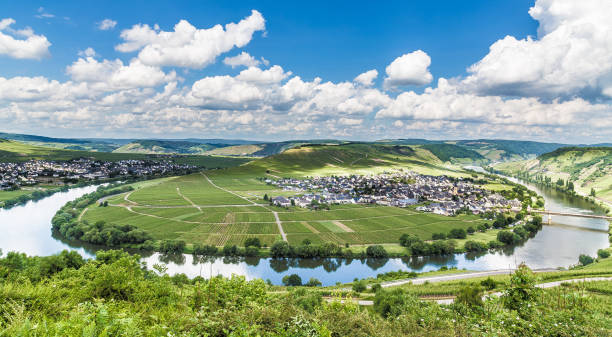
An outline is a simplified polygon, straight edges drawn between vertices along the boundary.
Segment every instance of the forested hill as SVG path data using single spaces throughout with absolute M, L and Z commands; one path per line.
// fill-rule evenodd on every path
M 571 181 L 576 192 L 585 195 L 595 194 L 596 197 L 612 202 L 612 147 L 564 147 L 541 155 L 534 159 L 523 161 L 505 163 L 495 166 L 496 169 L 512 174 L 522 173 L 534 177 L 546 177 L 554 183 L 562 179 L 566 183 Z

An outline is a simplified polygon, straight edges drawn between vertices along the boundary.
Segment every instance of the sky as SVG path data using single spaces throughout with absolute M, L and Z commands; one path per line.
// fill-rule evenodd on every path
M 612 4 L 609 0 L 387 1 L 381 4 L 371 1 L 310 1 L 306 3 L 269 1 L 104 1 L 34 1 L 0 2 L 0 131 L 62 137 L 179 138 L 236 138 L 258 140 L 318 139 L 325 138 L 364 140 L 395 138 L 460 139 L 488 138 L 532 140 L 572 143 L 612 142 L 612 19 Z

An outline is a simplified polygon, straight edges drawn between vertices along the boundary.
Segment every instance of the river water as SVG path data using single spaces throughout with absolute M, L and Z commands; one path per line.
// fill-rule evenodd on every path
M 443 266 L 472 270 L 493 270 L 514 268 L 523 261 L 533 269 L 565 267 L 575 264 L 580 254 L 595 256 L 598 249 L 608 247 L 608 221 L 601 219 L 553 216 L 551 224 L 547 224 L 532 238 L 521 245 L 503 250 L 479 255 L 459 254 L 441 257 L 430 257 L 356 260 L 336 259 L 281 259 L 259 258 L 213 258 L 208 261 L 193 261 L 192 255 L 162 256 L 158 253 L 143 258 L 149 267 L 161 263 L 166 264 L 169 274 L 184 273 L 191 277 L 217 275 L 229 276 L 233 274 L 244 275 L 248 279 L 260 278 L 280 285 L 284 275 L 298 274 L 304 282 L 314 276 L 325 285 L 349 282 L 356 278 L 375 276 L 380 273 L 399 270 L 420 272 L 436 270 Z M 94 255 L 96 247 L 76 247 L 51 236 L 51 219 L 57 210 L 67 202 L 96 189 L 93 185 L 59 193 L 41 200 L 7 210 L 0 210 L 0 247 L 4 253 L 11 251 L 25 252 L 29 255 L 50 255 L 65 249 L 76 250 L 87 258 Z M 593 214 L 598 212 L 589 209 L 592 205 L 579 198 L 572 198 L 549 188 L 525 184 L 544 197 L 547 209 L 560 212 Z

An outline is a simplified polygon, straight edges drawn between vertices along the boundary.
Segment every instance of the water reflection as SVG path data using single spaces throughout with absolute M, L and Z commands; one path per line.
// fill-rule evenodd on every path
M 195 258 L 191 255 L 176 254 L 166 255 L 150 252 L 133 252 L 140 254 L 147 265 L 152 266 L 159 263 L 167 264 L 169 274 L 183 273 L 191 277 L 218 275 L 230 276 L 234 274 L 243 275 L 250 279 L 260 278 L 281 285 L 283 276 L 295 273 L 305 282 L 312 277 L 319 279 L 324 285 L 332 285 L 338 282 L 351 282 L 355 277 L 362 278 L 397 270 L 422 272 L 436 270 L 443 266 L 479 270 L 487 270 L 513 268 L 523 261 L 532 268 L 547 268 L 566 267 L 576 263 L 580 253 L 595 256 L 597 250 L 608 246 L 607 220 L 553 216 L 551 225 L 544 225 L 543 229 L 526 242 L 514 247 L 506 247 L 495 252 L 428 257 L 411 257 L 388 259 L 346 259 L 330 258 L 308 259 L 278 259 L 246 257 L 203 257 Z M 51 219 L 57 210 L 67 202 L 96 189 L 94 185 L 56 194 L 47 198 L 8 210 L 0 209 L 0 247 L 3 252 L 18 251 L 33 255 L 52 255 L 64 249 L 76 250 L 85 257 L 90 257 L 103 247 L 80 243 L 66 242 L 55 233 L 51 233 Z M 529 187 L 545 197 L 547 208 L 554 211 L 591 213 L 593 205 L 581 199 L 565 195 L 553 189 L 530 184 Z

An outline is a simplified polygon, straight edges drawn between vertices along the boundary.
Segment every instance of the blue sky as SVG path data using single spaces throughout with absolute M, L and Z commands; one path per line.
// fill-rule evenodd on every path
M 612 29 L 605 16 L 612 13 L 611 3 L 601 0 L 478 1 L 308 2 L 245 1 L 240 3 L 224 1 L 67 1 L 55 2 L 25 1 L 0 3 L 0 64 L 0 108 L 0 119 L 6 127 L 1 131 L 26 132 L 52 136 L 149 137 L 210 137 L 264 139 L 316 138 L 370 139 L 391 138 L 506 138 L 577 142 L 612 141 L 610 99 L 612 95 L 612 58 L 605 33 Z M 212 26 L 242 22 L 245 32 L 196 38 L 175 34 L 175 25 L 182 20 L 197 33 L 209 34 Z M 230 66 L 224 60 L 244 52 L 257 61 Z M 371 80 L 360 81 L 354 77 L 371 70 Z M 148 37 L 133 35 L 141 28 L 147 25 Z M 104 19 L 113 24 L 101 30 L 100 24 Z M 585 119 L 594 124 L 576 128 Z M 135 43 L 134 47 L 121 48 L 121 44 Z M 603 127 L 602 131 L 592 132 L 592 127 Z

